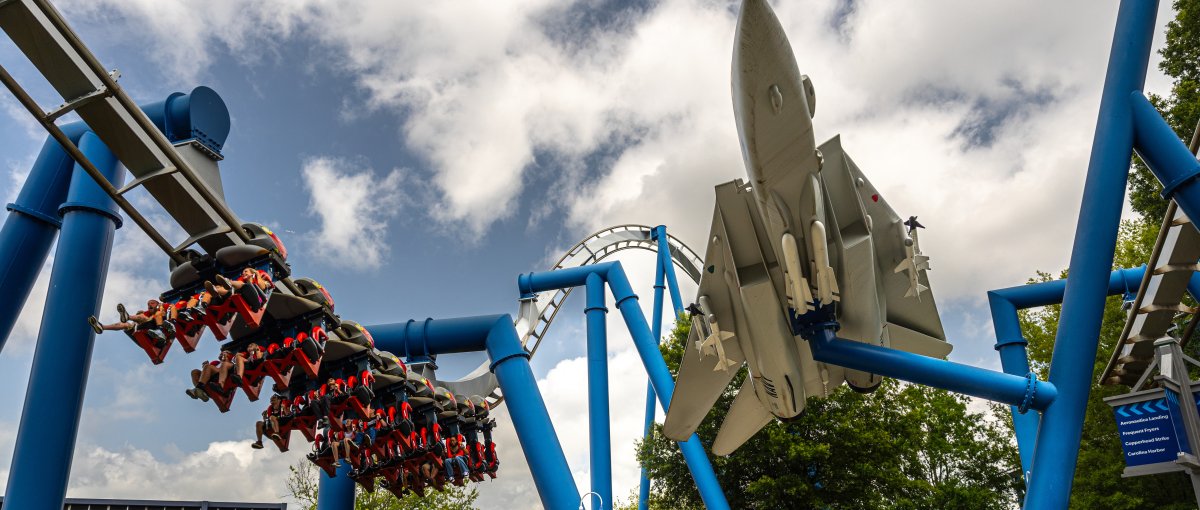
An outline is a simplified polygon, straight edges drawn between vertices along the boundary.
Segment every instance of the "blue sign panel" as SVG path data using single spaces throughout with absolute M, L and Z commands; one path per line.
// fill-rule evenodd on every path
M 1166 462 L 1174 462 L 1180 450 L 1174 424 L 1165 397 L 1146 401 L 1113 407 L 1127 467 Z

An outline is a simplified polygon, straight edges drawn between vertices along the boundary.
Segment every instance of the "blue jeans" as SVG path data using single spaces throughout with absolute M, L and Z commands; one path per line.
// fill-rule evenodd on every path
M 454 479 L 454 467 L 457 466 L 461 476 L 467 476 L 467 471 L 468 469 L 465 456 L 459 456 L 448 458 L 444 461 L 447 477 L 449 479 Z

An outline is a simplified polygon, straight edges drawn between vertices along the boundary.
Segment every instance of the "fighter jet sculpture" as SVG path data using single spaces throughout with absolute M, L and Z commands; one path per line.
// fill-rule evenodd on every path
M 927 279 L 928 259 L 917 247 L 915 218 L 903 223 L 844 151 L 837 136 L 817 148 L 812 123 L 816 95 L 809 79 L 799 73 L 793 52 L 779 22 L 766 0 L 745 0 L 739 17 L 732 66 L 733 106 L 750 183 L 738 180 L 716 186 L 716 204 L 689 342 L 663 429 L 668 437 L 686 441 L 745 362 L 750 371 L 726 416 L 712 450 L 721 456 L 731 453 L 774 418 L 789 420 L 803 412 L 807 397 L 823 398 L 844 381 L 859 391 L 871 391 L 881 383 L 881 377 L 814 361 L 807 341 L 797 335 L 796 322 L 807 313 L 838 321 L 840 337 L 941 358 L 950 352 Z

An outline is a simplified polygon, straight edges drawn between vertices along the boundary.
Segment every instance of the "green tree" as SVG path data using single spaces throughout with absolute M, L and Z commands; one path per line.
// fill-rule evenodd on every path
M 391 493 L 378 487 L 374 493 L 367 492 L 360 486 L 356 486 L 355 510 L 474 510 L 473 505 L 478 496 L 476 489 L 470 486 L 462 487 L 447 485 L 444 492 L 428 489 L 424 498 L 411 493 L 402 498 L 397 498 Z M 289 467 L 290 473 L 286 485 L 288 494 L 306 510 L 316 510 L 319 472 L 311 462 L 301 461 L 296 465 Z
M 826 399 L 809 399 L 805 413 L 790 422 L 770 424 L 729 457 L 711 459 L 732 508 L 829 508 L 833 509 L 1008 508 L 1016 502 L 1018 459 L 1005 426 L 983 413 L 969 411 L 967 398 L 940 390 L 886 380 L 875 393 L 864 395 L 839 387 Z M 663 436 L 657 425 L 653 436 L 640 447 L 639 459 L 648 467 L 652 481 L 652 506 L 659 508 L 703 508 L 700 498 L 677 446 Z M 733 380 L 698 431 L 701 440 L 710 445 L 744 377 L 745 371 Z M 691 323 L 682 320 L 662 347 L 669 368 L 677 370 Z

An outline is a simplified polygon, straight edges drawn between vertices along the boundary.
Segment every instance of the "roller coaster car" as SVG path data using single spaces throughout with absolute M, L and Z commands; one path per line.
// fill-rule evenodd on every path
M 300 431 L 308 442 L 314 442 L 317 436 L 316 429 L 316 425 L 318 418 L 312 408 L 308 405 L 309 399 L 304 395 L 299 395 L 292 399 L 291 408 L 291 416 L 284 420 L 280 420 L 280 435 L 285 441 L 289 441 L 291 431 L 295 430 Z
M 368 331 L 362 326 L 355 322 L 348 320 L 342 320 L 338 328 L 334 332 L 341 340 L 370 349 L 374 350 L 374 342 L 372 337 Z
M 423 453 L 430 450 L 430 446 L 440 443 L 440 426 L 437 420 L 437 414 L 438 410 L 434 387 L 428 380 L 414 372 L 409 372 L 409 380 L 414 383 L 408 400 L 413 409 L 413 419 L 417 440 L 417 449 Z
M 448 389 L 441 387 L 437 387 L 435 391 L 435 397 L 437 401 L 437 413 L 436 417 L 438 425 L 443 437 L 452 437 L 460 435 L 460 417 L 458 413 L 458 406 L 454 396 Z
M 261 369 L 283 388 L 289 385 L 292 367 L 299 367 L 310 378 L 315 378 L 319 371 L 330 326 L 337 326 L 337 318 L 318 304 L 305 298 L 279 293 L 273 296 L 267 303 L 261 324 L 256 330 L 243 323 L 238 323 L 229 332 L 235 339 L 230 345 L 238 349 L 244 349 L 251 343 L 256 343 L 266 349 L 266 361 Z
M 299 278 L 292 281 L 300 292 L 299 296 L 309 300 L 325 308 L 331 313 L 335 311 L 335 305 L 334 300 L 327 290 L 317 282 L 310 278 Z
M 242 377 L 240 383 L 233 382 L 236 378 L 232 370 L 223 385 L 214 380 L 208 382 L 204 389 L 209 397 L 222 413 L 228 412 L 239 388 L 245 393 L 251 402 L 258 401 L 264 381 L 262 377 L 254 381 L 247 377 Z
M 486 464 L 484 460 L 483 446 L 479 439 L 479 424 L 475 417 L 475 411 L 476 407 L 473 400 L 480 397 L 468 397 L 460 395 L 456 397 L 458 401 L 458 410 L 460 426 L 460 438 L 468 454 L 467 461 L 471 480 L 482 481 L 486 472 Z
M 294 337 L 289 336 L 281 342 L 271 342 L 266 346 L 264 358 L 253 367 L 247 367 L 246 376 L 252 378 L 270 377 L 278 388 L 287 388 L 290 384 L 296 366 L 305 374 L 314 377 L 319 370 L 325 345 L 328 337 L 323 328 L 315 324 L 308 332 L 301 332 Z
M 381 356 L 382 361 L 381 366 L 376 369 L 380 374 L 386 375 L 397 376 L 402 378 L 406 378 L 408 372 L 407 367 L 398 357 L 382 351 Z
M 363 398 L 367 396 L 363 391 L 371 392 L 369 386 L 365 386 L 357 376 L 351 376 L 344 381 L 343 392 L 343 396 L 339 397 L 336 402 L 331 402 L 330 409 L 331 414 L 340 416 L 344 416 L 348 413 L 353 413 L 354 418 L 363 419 L 369 416 L 371 398 Z M 342 380 L 339 380 L 339 384 L 342 384 Z
M 275 233 L 270 229 L 264 225 L 253 223 L 247 223 L 242 226 L 251 237 L 249 244 L 253 244 L 267 249 L 283 261 L 286 261 L 288 252 L 285 246 Z
M 313 441 L 315 451 L 308 453 L 307 458 L 325 472 L 331 478 L 335 478 L 337 469 L 334 465 L 334 460 L 332 456 L 332 449 L 330 445 L 330 441 L 323 434 L 318 434 Z
M 411 472 L 401 468 L 381 470 L 380 475 L 384 480 L 380 485 L 398 498 L 402 499 L 411 493 L 416 494 L 420 497 L 424 497 L 424 488 L 418 485 L 416 480 L 417 476 Z

